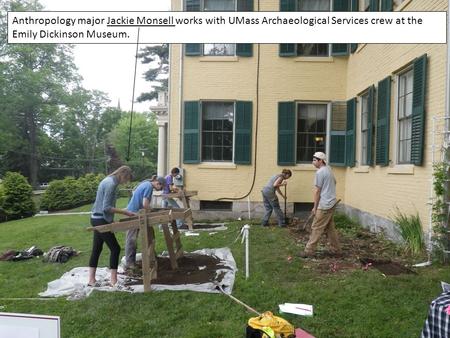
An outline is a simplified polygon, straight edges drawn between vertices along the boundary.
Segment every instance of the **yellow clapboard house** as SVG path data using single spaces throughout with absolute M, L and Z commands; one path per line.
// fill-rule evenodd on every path
M 445 123 L 447 48 L 442 44 L 174 44 L 170 46 L 170 70 L 166 168 L 183 167 L 186 189 L 198 191 L 197 199 L 192 202 L 193 211 L 202 218 L 221 218 L 260 217 L 263 211 L 261 189 L 273 174 L 280 173 L 283 168 L 292 169 L 293 176 L 288 183 L 288 212 L 307 210 L 312 202 L 312 187 L 315 170 L 311 163 L 313 152 L 325 151 L 337 180 L 337 191 L 343 210 L 373 230 L 384 229 L 394 237 L 393 225 L 390 220 L 397 206 L 405 214 L 419 213 L 425 230 L 429 226 L 433 144 L 438 150 L 442 145 L 442 137 L 434 136 L 431 128 L 443 132 Z M 447 0 L 263 0 L 172 0 L 172 11 L 447 11 Z

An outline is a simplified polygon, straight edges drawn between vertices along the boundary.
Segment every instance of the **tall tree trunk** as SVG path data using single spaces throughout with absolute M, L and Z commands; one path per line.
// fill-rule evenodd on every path
M 25 113 L 25 116 L 27 129 L 29 148 L 29 178 L 31 186 L 34 188 L 38 187 L 38 175 L 39 165 L 37 149 L 37 131 L 35 119 L 35 114 L 32 109 Z

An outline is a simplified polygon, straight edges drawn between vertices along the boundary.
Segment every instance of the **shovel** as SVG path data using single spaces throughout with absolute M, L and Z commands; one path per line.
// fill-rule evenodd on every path
M 298 224 L 297 229 L 297 230 L 301 231 L 305 231 L 309 233 L 311 233 L 311 225 L 310 221 L 313 219 L 314 215 L 312 212 L 311 212 L 308 218 L 302 224 L 300 223 Z M 338 199 L 335 203 L 331 208 L 332 209 L 336 207 L 341 200 L 342 199 Z
M 284 222 L 286 226 L 289 224 L 289 220 L 287 216 L 287 185 L 288 184 L 284 185 Z

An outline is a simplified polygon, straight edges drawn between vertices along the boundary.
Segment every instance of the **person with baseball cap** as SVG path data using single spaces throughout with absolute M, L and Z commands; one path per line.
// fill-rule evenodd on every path
M 145 180 L 138 185 L 134 190 L 126 209 L 131 212 L 136 214 L 141 209 L 149 209 L 152 196 L 154 190 L 161 191 L 166 184 L 166 178 L 154 175 L 150 180 Z M 126 264 L 126 270 L 132 270 L 135 268 L 137 245 L 137 238 L 139 233 L 139 229 L 129 229 L 126 234 L 125 252 Z
M 333 219 L 335 208 L 337 203 L 336 196 L 336 180 L 330 167 L 326 164 L 327 160 L 326 154 L 322 152 L 316 152 L 313 156 L 313 166 L 318 169 L 315 175 L 314 184 L 314 190 L 313 197 L 314 205 L 312 212 L 314 215 L 313 223 L 311 227 L 311 235 L 304 251 L 299 254 L 300 257 L 306 258 L 314 255 L 318 243 L 322 234 L 326 233 L 330 245 L 332 250 L 332 254 L 338 256 L 342 255 L 340 243 Z

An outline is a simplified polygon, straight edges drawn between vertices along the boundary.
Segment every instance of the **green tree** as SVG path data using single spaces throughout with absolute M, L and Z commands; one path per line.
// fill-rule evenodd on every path
M 6 215 L 8 219 L 17 219 L 23 217 L 31 217 L 35 212 L 35 205 L 32 199 L 32 189 L 25 177 L 18 173 L 11 172 L 7 172 L 2 183 L 2 193 L 3 195 L 1 208 Z
M 91 172 L 104 171 L 105 156 L 104 152 L 106 136 L 114 127 L 121 118 L 122 113 L 119 109 L 108 107 L 109 101 L 105 93 L 95 90 L 92 91 L 81 88 L 76 88 L 70 95 L 67 106 L 62 107 L 58 115 L 57 121 L 52 127 L 52 134 L 59 147 L 61 156 L 64 160 L 58 163 L 69 168 L 75 168 L 77 173 L 87 173 Z
M 167 91 L 168 87 L 169 61 L 169 44 L 163 44 L 161 45 L 147 46 L 139 51 L 138 57 L 141 59 L 141 63 L 149 66 L 149 70 L 144 73 L 145 80 L 151 82 L 152 86 L 152 90 L 150 92 L 142 93 L 137 99 L 138 102 L 150 101 L 157 98 L 157 91 Z
M 19 163 L 26 159 L 26 167 L 21 167 L 20 171 L 28 176 L 32 185 L 37 187 L 40 159 L 40 139 L 46 137 L 49 123 L 58 111 L 59 105 L 64 104 L 69 89 L 79 82 L 72 56 L 72 47 L 67 45 L 25 44 L 7 44 L 4 38 L 6 34 L 6 26 L 4 20 L 4 14 L 0 22 L 0 43 L 1 81 L 4 85 L 0 93 L 0 116 L 1 125 L 0 134 L 4 134 L 10 140 L 0 146 L 0 150 L 3 155 L 7 151 L 10 158 L 17 158 Z M 20 11 L 41 10 L 41 5 L 36 1 L 16 0 L 9 2 L 1 2 L 1 14 L 9 11 Z
M 134 113 L 131 131 L 131 138 L 129 156 L 129 160 L 127 164 L 131 166 L 136 177 L 140 179 L 146 177 L 156 172 L 157 154 L 158 130 L 154 114 L 148 113 Z M 116 149 L 121 158 L 124 159 L 128 157 L 128 150 L 130 123 L 130 114 L 122 118 L 117 125 L 109 135 L 109 141 Z

